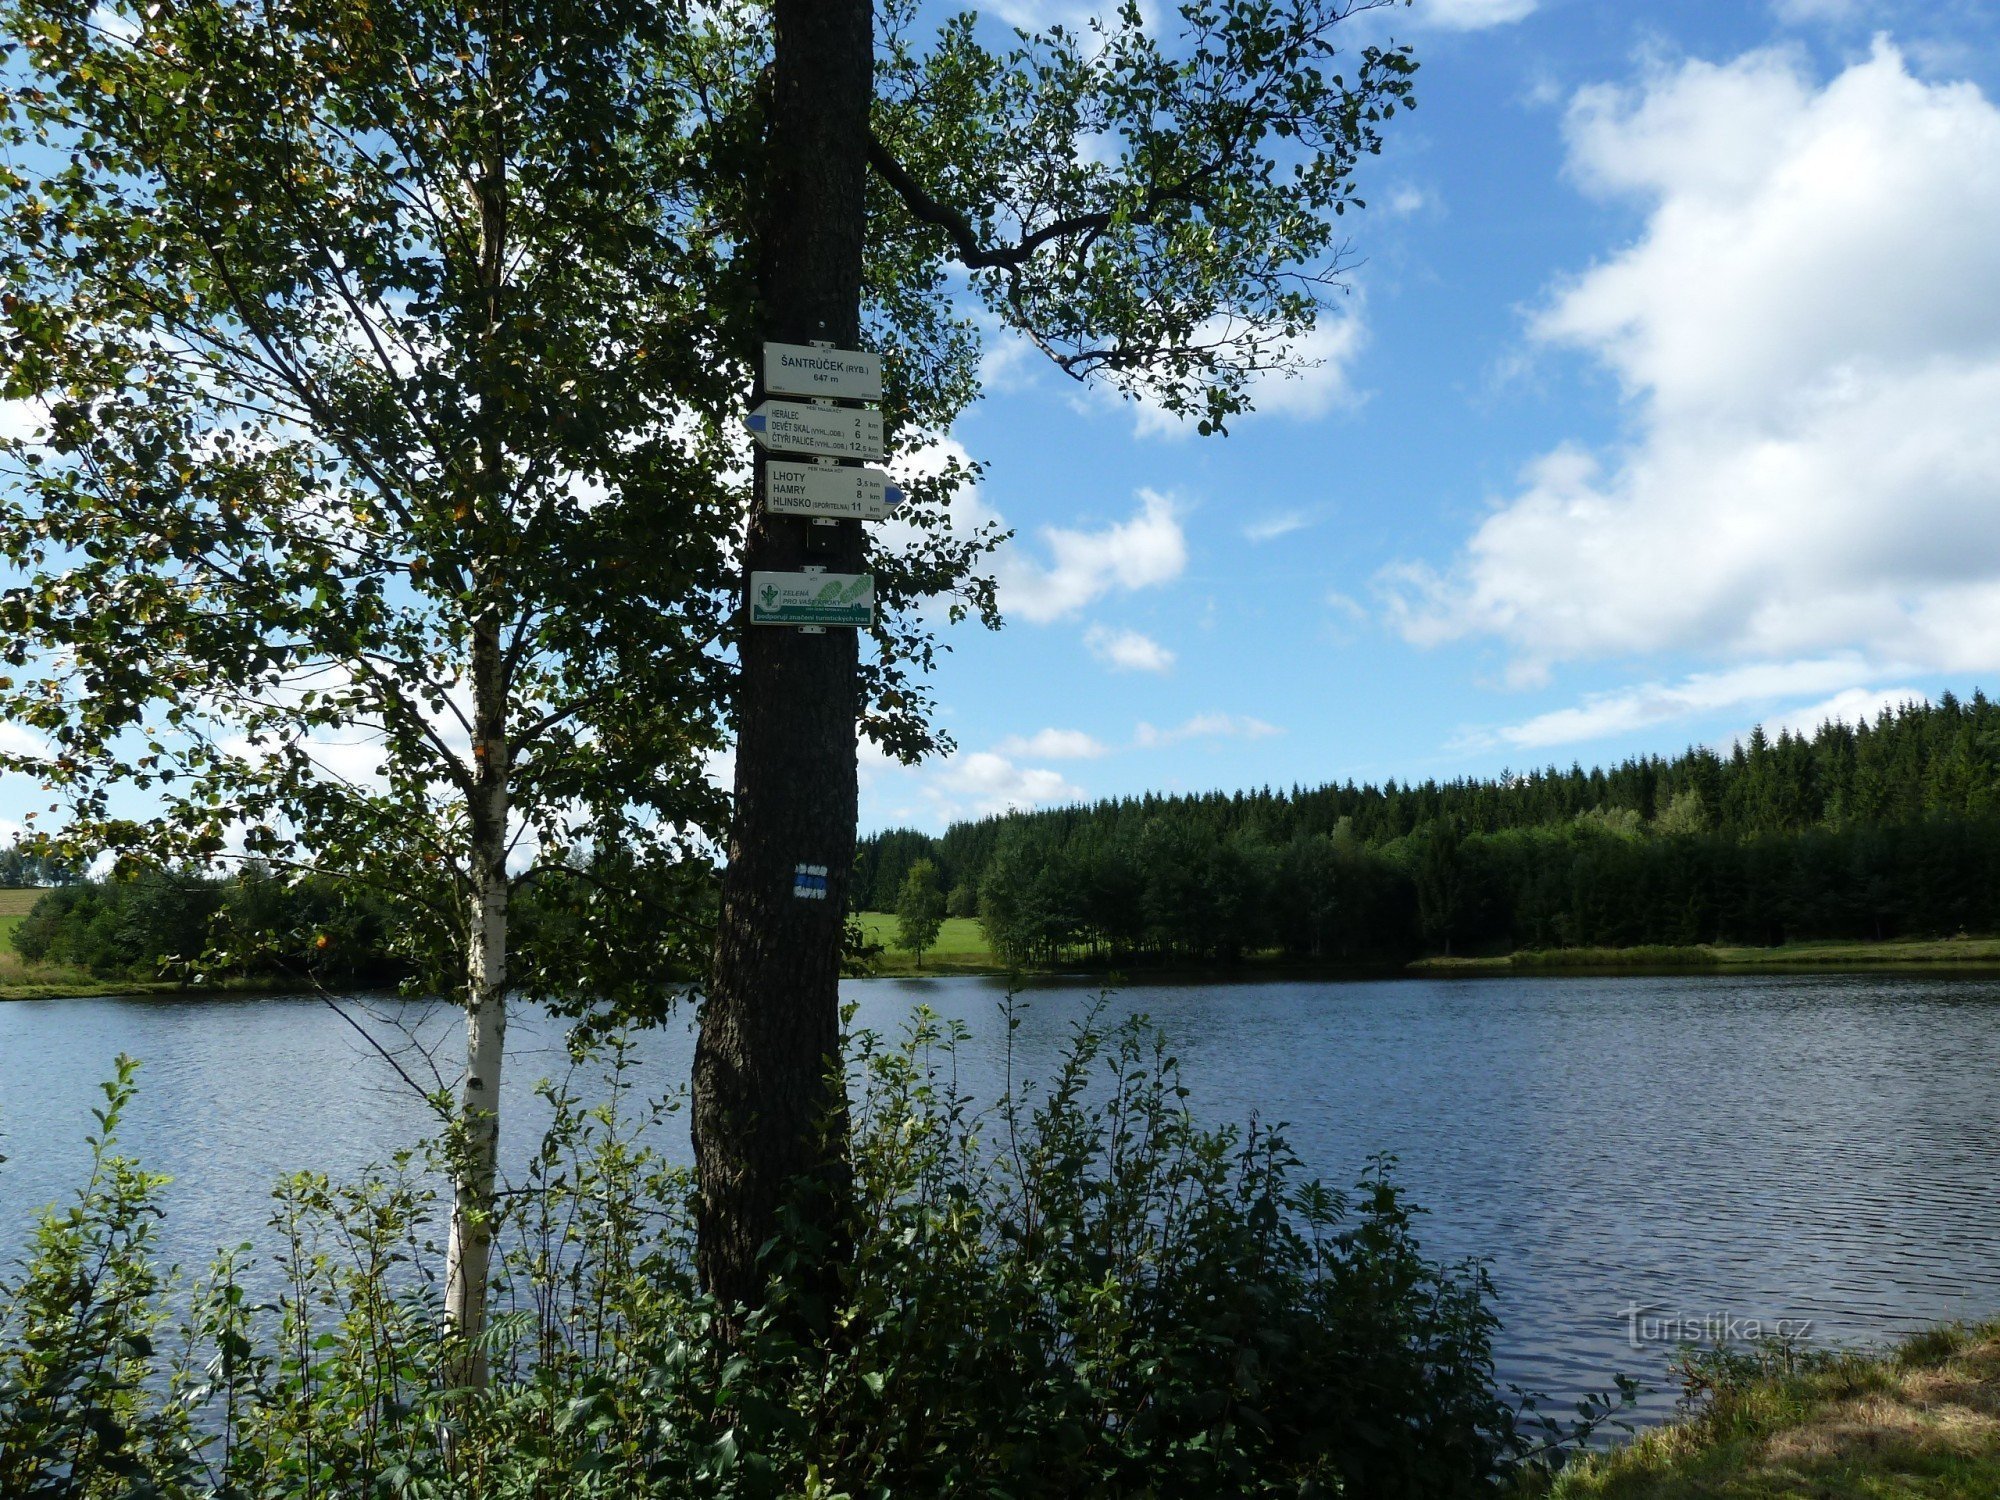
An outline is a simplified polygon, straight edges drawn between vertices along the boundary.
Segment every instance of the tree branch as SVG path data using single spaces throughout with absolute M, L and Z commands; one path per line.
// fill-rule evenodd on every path
M 1010 269 L 1024 264 L 1045 244 L 1076 234 L 1099 234 L 1110 226 L 1113 216 L 1108 210 L 1075 215 L 1053 221 L 1011 245 L 992 248 L 982 246 L 977 231 L 963 215 L 933 197 L 871 132 L 867 152 L 871 165 L 915 218 L 945 232 L 955 246 L 959 263 L 968 269 Z M 1144 223 L 1149 216 L 1134 216 L 1133 223 Z

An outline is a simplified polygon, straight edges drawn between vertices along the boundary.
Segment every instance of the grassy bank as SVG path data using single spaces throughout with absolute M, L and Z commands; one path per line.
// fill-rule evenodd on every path
M 1940 1330 L 1917 1336 L 1886 1356 L 1828 1355 L 1791 1360 L 1775 1355 L 1734 1357 L 1715 1368 L 1716 1383 L 1701 1413 L 1585 1462 L 1557 1478 L 1548 1500 L 1756 1500 L 1782 1496 L 1811 1496 L 1823 1500 L 1989 1500 L 2000 1495 L 2000 1322 L 1979 1328 Z
M 1494 956 L 1426 958 L 1408 965 L 1408 973 L 1437 976 L 1464 976 L 1573 971 L 1596 972 L 1645 971 L 1753 972 L 1792 969 L 1863 970 L 1900 967 L 1962 966 L 1969 968 L 2000 968 L 2000 938 L 1962 936 L 1940 939 L 1810 942 L 1761 947 L 1691 945 L 1531 950 Z M 947 919 L 935 949 L 926 952 L 922 973 L 959 974 L 999 974 L 1006 970 L 987 945 L 981 925 L 972 918 Z M 896 916 L 868 911 L 857 917 L 870 941 L 884 946 L 875 971 L 886 976 L 917 974 L 913 957 L 896 947 Z M 1255 956 L 1234 972 L 1311 971 L 1316 965 L 1271 954 Z
M 924 952 L 921 972 L 913 956 L 897 947 L 897 918 L 893 913 L 863 912 L 856 918 L 870 942 L 881 945 L 883 950 L 876 962 L 876 973 L 888 976 L 923 974 L 991 974 L 1005 971 L 991 951 L 979 922 L 971 918 L 945 918 L 936 945 Z
M 1657 946 L 1531 950 L 1496 956 L 1426 958 L 1411 964 L 1411 972 L 1436 975 L 1467 975 L 1574 970 L 1693 970 L 1734 972 L 1795 969 L 1861 969 L 1934 966 L 2000 967 L 2000 938 L 1959 936 L 1939 939 L 1804 942 L 1762 947 L 1722 946 Z
M 38 888 L 0 888 L 0 1000 L 45 998 L 124 993 L 133 988 L 128 984 L 109 984 L 81 970 L 73 970 L 65 966 L 27 964 L 11 945 L 14 931 L 44 893 Z
M 195 991 L 169 981 L 106 978 L 65 964 L 29 964 L 12 947 L 13 932 L 44 892 L 34 888 L 0 888 L 0 1001 L 150 994 L 182 994 L 270 989 L 270 981 L 226 982 Z
M 1541 950 L 1494 956 L 1421 959 L 1409 965 L 1408 973 L 1436 976 L 1468 976 L 1570 971 L 1738 971 L 1943 966 L 2000 968 L 2000 937 L 1961 937 L 1928 940 L 1800 943 L 1766 948 L 1690 946 Z M 41 892 L 0 889 L 0 1000 L 122 994 L 188 993 L 179 986 L 155 981 L 108 979 L 61 965 L 27 965 L 11 947 L 11 933 Z M 886 977 L 925 975 L 999 975 L 1008 971 L 991 950 L 977 919 L 952 917 L 944 922 L 936 946 L 925 952 L 921 970 L 911 955 L 896 946 L 897 919 L 892 913 L 864 912 L 856 917 L 869 941 L 882 946 L 873 972 Z M 1238 975 L 1327 973 L 1326 966 L 1272 954 L 1253 956 L 1227 972 Z M 270 988 L 269 978 L 212 987 L 219 990 Z

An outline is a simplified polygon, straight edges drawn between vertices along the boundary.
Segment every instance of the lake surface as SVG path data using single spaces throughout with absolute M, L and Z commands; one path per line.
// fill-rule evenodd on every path
M 1144 1011 L 1170 1034 L 1202 1117 L 1281 1122 L 1316 1174 L 1350 1183 L 1378 1151 L 1395 1154 L 1435 1256 L 1488 1255 L 1501 1296 L 1503 1374 L 1567 1401 L 1622 1371 L 1657 1381 L 1676 1334 L 1806 1322 L 1815 1342 L 1872 1342 L 1935 1321 L 2000 1314 L 2000 980 L 1861 976 L 1703 976 L 1139 985 L 1114 997 L 1110 1014 Z M 124 1146 L 176 1180 L 168 1193 L 167 1247 L 186 1263 L 263 1232 L 271 1181 L 300 1166 L 346 1175 L 425 1131 L 425 1110 L 343 1019 L 314 999 L 86 1000 L 0 1003 L 0 1202 L 0 1260 L 12 1260 L 34 1211 L 78 1181 L 96 1085 L 121 1050 L 145 1061 Z M 919 1002 L 972 1027 L 959 1078 L 979 1098 L 997 1091 L 1004 1067 L 996 982 L 961 978 L 850 982 L 860 1025 L 893 1032 Z M 506 1153 L 520 1163 L 537 1126 L 529 1086 L 566 1066 L 558 1027 L 529 1016 L 510 1029 Z M 1051 985 L 1033 990 L 1015 1044 L 1016 1073 L 1042 1078 L 1094 990 Z M 661 1093 L 684 1084 L 693 1039 L 685 1017 L 643 1040 L 645 1084 Z M 370 1025 L 392 1017 L 449 1059 L 457 1022 L 447 1009 L 389 1006 Z

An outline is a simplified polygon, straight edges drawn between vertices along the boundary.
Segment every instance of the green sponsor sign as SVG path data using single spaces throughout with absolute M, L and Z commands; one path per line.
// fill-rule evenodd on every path
M 873 576 L 823 573 L 752 572 L 750 595 L 752 624 L 866 627 L 873 623 Z

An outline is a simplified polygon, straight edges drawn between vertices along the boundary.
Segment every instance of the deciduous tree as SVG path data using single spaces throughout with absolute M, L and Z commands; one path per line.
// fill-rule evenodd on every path
M 897 905 L 898 945 L 915 955 L 917 966 L 921 970 L 923 952 L 936 943 L 944 919 L 946 904 L 934 863 L 928 860 L 918 860 L 909 870 Z
M 1000 31 L 966 12 L 920 37 L 916 0 L 724 0 L 195 0 L 158 6 L 7 0 L 0 192 L 0 392 L 12 405 L 0 539 L 16 573 L 0 604 L 12 678 L 0 709 L 48 738 L 48 753 L 10 757 L 69 805 L 69 843 L 165 862 L 253 855 L 395 890 L 426 982 L 465 1004 L 468 1060 L 452 1111 L 458 1159 L 449 1298 L 462 1329 L 479 1327 L 506 994 L 656 1013 L 701 939 L 710 839 L 728 843 L 694 1084 L 706 1278 L 725 1302 L 752 1301 L 783 1196 L 804 1176 L 837 1211 L 843 1175 L 834 991 L 854 834 L 856 728 L 905 759 L 936 748 L 921 679 L 933 649 L 923 599 L 992 617 L 975 563 L 994 538 L 952 529 L 948 503 L 967 471 L 945 462 L 906 471 L 910 547 L 884 549 L 844 522 L 821 562 L 873 571 L 882 614 L 869 638 L 741 628 L 742 572 L 804 559 L 805 524 L 756 505 L 739 424 L 762 341 L 825 339 L 884 351 L 891 449 L 904 456 L 939 435 L 975 393 L 982 319 L 1028 339 L 1060 368 L 1222 431 L 1265 373 L 1291 368 L 1336 275 L 1354 166 L 1409 95 L 1412 58 L 1391 45 L 1336 56 L 1336 31 L 1371 0 L 1185 0 L 1161 32 L 1131 3 L 1077 30 Z M 507 912 L 524 880 L 576 911 L 563 944 L 510 954 Z M 731 735 L 737 744 L 732 815 L 701 773 Z M 797 862 L 831 870 L 829 901 L 792 897 Z

